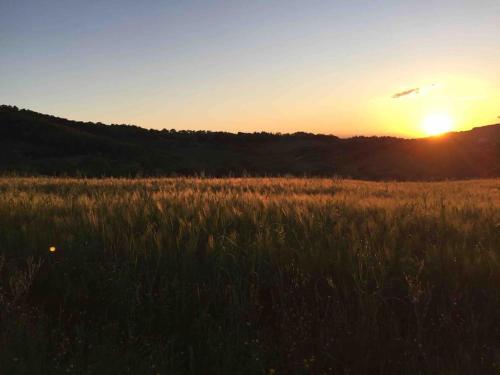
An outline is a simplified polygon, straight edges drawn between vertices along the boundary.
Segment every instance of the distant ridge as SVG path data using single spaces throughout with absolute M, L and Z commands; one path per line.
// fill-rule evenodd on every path
M 204 131 L 151 130 L 129 125 L 105 125 L 101 123 L 78 122 L 4 105 L 0 109 L 0 173 L 15 173 L 33 175 L 102 176 L 156 176 L 189 175 L 229 176 L 254 175 L 342 176 L 361 179 L 429 180 L 500 177 L 500 124 L 476 127 L 469 131 L 455 132 L 438 138 L 406 139 L 391 137 L 357 137 L 342 139 L 332 135 L 316 135 L 302 132 L 292 134 L 208 132 Z

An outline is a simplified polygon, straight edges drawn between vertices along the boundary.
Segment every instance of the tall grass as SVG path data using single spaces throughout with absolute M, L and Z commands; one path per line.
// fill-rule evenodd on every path
M 427 183 L 378 183 L 342 180 L 275 178 L 217 179 L 176 178 L 166 179 L 103 179 L 0 178 L 0 372 L 4 374 L 233 374 L 335 374 L 500 373 L 500 180 Z

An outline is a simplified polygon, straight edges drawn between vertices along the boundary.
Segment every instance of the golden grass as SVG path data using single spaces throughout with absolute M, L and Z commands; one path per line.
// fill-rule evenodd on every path
M 114 179 L 0 178 L 0 278 L 4 285 L 0 292 L 1 307 L 0 356 L 10 373 L 26 371 L 65 371 L 76 365 L 84 372 L 94 371 L 147 373 L 153 364 L 160 373 L 264 373 L 270 369 L 279 373 L 374 373 L 495 372 L 500 353 L 500 293 L 500 179 L 439 182 L 370 182 L 335 179 L 261 178 L 206 179 L 202 178 Z

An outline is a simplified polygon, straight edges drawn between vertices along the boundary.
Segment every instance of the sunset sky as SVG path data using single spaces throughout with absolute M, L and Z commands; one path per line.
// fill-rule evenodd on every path
M 291 132 L 300 131 L 340 135 L 391 135 L 419 137 L 445 130 L 460 130 L 500 122 L 500 0 L 439 1 L 147 1 L 1 0 L 0 5 L 0 102 L 77 120 L 135 124 L 148 128 L 203 129 L 207 130 Z

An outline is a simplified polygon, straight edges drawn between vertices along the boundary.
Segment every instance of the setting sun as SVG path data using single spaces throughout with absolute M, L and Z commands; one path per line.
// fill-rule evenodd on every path
M 426 135 L 430 136 L 434 136 L 442 134 L 451 131 L 453 128 L 453 119 L 447 114 L 432 114 L 424 118 L 422 124 L 422 128 Z

